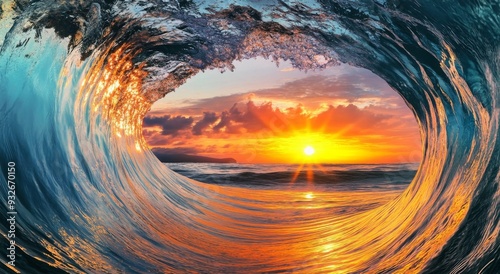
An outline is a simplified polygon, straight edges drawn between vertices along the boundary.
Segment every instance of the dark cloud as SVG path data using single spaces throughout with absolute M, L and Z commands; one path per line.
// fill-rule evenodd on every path
M 142 134 L 143 132 L 143 136 L 147 138 L 152 137 L 156 132 L 157 134 L 157 132 L 153 130 L 143 129 Z
M 214 126 L 213 129 L 215 132 L 219 132 L 221 129 L 225 128 L 229 128 L 231 125 L 231 116 L 229 112 L 230 111 L 223 111 L 221 114 L 219 123 Z M 234 109 L 234 106 L 233 107 Z
M 180 130 L 189 129 L 191 126 L 194 120 L 192 117 L 186 117 L 179 115 L 177 116 L 166 115 L 162 116 L 146 116 L 144 119 L 144 127 L 153 126 L 160 126 L 162 129 L 162 135 L 173 135 L 177 134 Z
M 156 131 L 152 130 L 143 130 L 143 133 L 146 132 L 149 134 L 143 136 L 146 138 L 148 145 L 153 147 L 158 146 L 172 145 L 172 141 L 171 138 L 173 136 L 162 135 L 161 132 Z
M 203 118 L 200 120 L 193 126 L 192 131 L 194 135 L 202 135 L 203 131 L 207 128 L 213 124 L 219 119 L 218 115 L 214 112 L 204 112 L 203 114 Z
M 226 133 L 233 134 L 255 133 L 264 130 L 268 130 L 272 131 L 279 126 L 282 126 L 283 122 L 283 115 L 279 109 L 273 107 L 272 102 L 265 103 L 258 106 L 252 101 L 248 101 L 244 106 L 243 104 L 244 110 L 240 110 L 238 104 L 234 104 L 232 108 L 221 113 L 219 122 L 212 128 L 216 132 L 220 132 L 223 128 Z

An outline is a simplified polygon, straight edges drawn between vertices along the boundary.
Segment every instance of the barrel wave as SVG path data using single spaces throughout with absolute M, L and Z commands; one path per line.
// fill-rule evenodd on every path
M 1 256 L 3 271 L 30 273 L 167 273 L 173 272 L 230 273 L 290 272 L 311 273 L 496 273 L 500 267 L 500 139 L 499 135 L 500 103 L 500 2 L 493 0 L 457 1 L 398 1 L 394 0 L 240 1 L 166 0 L 139 1 L 2 1 L 0 12 L 0 140 L 1 192 L 7 193 L 7 169 L 9 161 L 16 164 L 16 266 L 9 265 L 7 257 Z M 410 186 L 402 193 L 356 193 L 347 197 L 334 193 L 317 196 L 312 204 L 298 191 L 251 190 L 196 182 L 169 170 L 149 150 L 142 135 L 142 120 L 152 103 L 183 84 L 188 78 L 205 69 L 232 69 L 232 61 L 257 57 L 291 60 L 296 68 L 306 70 L 346 63 L 370 70 L 382 78 L 402 96 L 419 123 L 424 150 L 423 160 Z M 2 240 L 9 241 L 6 210 L 2 210 Z M 357 204 L 364 210 L 343 210 Z M 1 204 L 7 204 L 6 195 L 1 194 Z

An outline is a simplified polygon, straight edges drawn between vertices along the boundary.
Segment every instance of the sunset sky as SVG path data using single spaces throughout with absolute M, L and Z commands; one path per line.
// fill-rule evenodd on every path
M 384 163 L 418 162 L 421 158 L 420 136 L 415 118 L 399 95 L 390 88 L 384 81 L 367 70 L 344 65 L 320 71 L 301 72 L 295 69 L 287 62 L 281 62 L 278 68 L 275 63 L 262 59 L 255 59 L 236 62 L 234 72 L 228 71 L 222 74 L 216 70 L 198 74 L 177 90 L 155 104 L 144 120 L 144 135 L 150 147 L 157 149 L 162 148 L 164 153 L 181 153 L 220 158 L 232 157 L 241 163 Z M 303 150 L 309 146 L 315 149 L 313 155 L 306 155 Z

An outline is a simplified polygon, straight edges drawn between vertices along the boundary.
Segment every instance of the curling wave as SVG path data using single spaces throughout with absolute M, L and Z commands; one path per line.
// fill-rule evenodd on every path
M 0 140 L 1 192 L 7 193 L 7 163 L 16 162 L 17 257 L 15 268 L 2 255 L 3 269 L 30 273 L 65 272 L 205 272 L 222 273 L 279 272 L 284 271 L 347 273 L 492 273 L 500 268 L 499 110 L 500 24 L 498 1 L 397 1 L 393 0 L 241 1 L 168 0 L 160 1 L 17 1 L 2 1 L 0 28 Z M 387 81 L 405 100 L 420 125 L 425 157 L 410 186 L 401 194 L 388 193 L 377 195 L 367 193 L 307 196 L 295 191 L 251 190 L 205 184 L 184 177 L 163 166 L 148 149 L 141 134 L 142 120 L 152 103 L 182 84 L 186 79 L 202 70 L 214 68 L 231 69 L 232 61 L 256 56 L 290 60 L 296 68 L 305 70 L 335 65 L 342 62 L 369 69 Z M 351 205 L 375 205 L 356 212 L 335 211 L 334 207 Z M 8 240 L 8 223 L 1 221 L 2 239 Z M 7 198 L 2 193 L 1 204 L 7 204 Z

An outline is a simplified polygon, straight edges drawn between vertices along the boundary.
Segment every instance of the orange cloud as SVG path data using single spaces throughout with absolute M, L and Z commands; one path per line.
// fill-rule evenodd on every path
M 299 161 L 300 157 L 291 158 L 288 151 L 295 149 L 299 155 L 301 150 L 308 142 L 314 142 L 321 148 L 318 160 L 325 161 L 343 160 L 345 162 L 386 162 L 405 161 L 396 157 L 401 154 L 415 154 L 415 147 L 419 146 L 418 132 L 415 123 L 411 124 L 412 115 L 403 118 L 377 107 L 360 108 L 352 104 L 329 107 L 319 112 L 307 109 L 301 105 L 283 110 L 268 102 L 258 105 L 251 101 L 244 103 L 236 103 L 230 108 L 219 113 L 205 112 L 199 117 L 177 115 L 149 116 L 145 118 L 145 130 L 144 135 L 150 146 L 180 149 L 188 148 L 198 154 L 223 157 L 233 157 L 241 160 L 262 162 Z M 334 156 L 330 147 L 336 147 Z M 309 136 L 304 139 L 299 136 Z M 242 157 L 242 154 L 251 155 Z
M 241 162 L 300 162 L 303 156 L 303 147 L 314 144 L 316 147 L 316 160 L 321 162 L 352 163 L 412 162 L 419 161 L 421 156 L 419 131 L 414 117 L 401 98 L 382 80 L 365 70 L 357 70 L 334 75 L 314 75 L 290 82 L 278 87 L 222 96 L 193 100 L 186 100 L 165 110 L 151 112 L 144 120 L 144 135 L 150 147 L 160 147 L 170 149 L 188 149 L 193 154 L 215 157 L 232 157 Z

